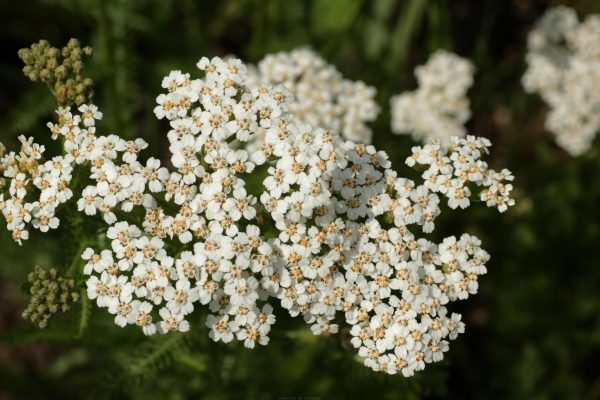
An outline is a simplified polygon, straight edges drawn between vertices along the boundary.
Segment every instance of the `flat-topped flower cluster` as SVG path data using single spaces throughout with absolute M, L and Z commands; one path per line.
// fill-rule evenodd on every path
M 245 65 L 237 59 L 201 58 L 199 80 L 179 71 L 172 71 L 161 83 L 166 92 L 158 96 L 155 116 L 169 121 L 170 168 L 154 157 L 142 162 L 138 154 L 147 146 L 141 139 L 126 141 L 114 135 L 96 136 L 95 125 L 101 114 L 94 105 L 58 110 L 58 123 L 49 125 L 54 137 L 63 137 L 65 155 L 51 162 L 41 163 L 43 149 L 24 139 L 22 153 L 4 155 L 1 164 L 10 180 L 10 197 L 1 203 L 16 240 L 25 239 L 25 226 L 41 227 L 43 210 L 52 196 L 54 208 L 72 196 L 68 179 L 74 164 L 89 168 L 89 184 L 77 199 L 78 210 L 90 216 L 100 214 L 109 226 L 106 235 L 110 242 L 109 248 L 87 248 L 83 254 L 88 296 L 114 316 L 117 326 L 137 325 L 147 334 L 190 330 L 189 314 L 202 304 L 211 311 L 205 322 L 214 341 L 240 340 L 248 347 L 268 343 L 275 302 L 294 316 L 301 316 L 315 334 L 336 333 L 344 320 L 352 337 L 351 342 L 366 365 L 377 371 L 410 376 L 430 362 L 441 361 L 450 341 L 465 329 L 460 315 L 447 311 L 446 304 L 478 292 L 478 277 L 485 273 L 489 257 L 476 237 L 466 234 L 436 243 L 418 235 L 432 232 L 442 208 L 466 208 L 474 195 L 502 212 L 515 203 L 510 197 L 512 175 L 506 170 L 494 172 L 482 159 L 491 144 L 487 140 L 470 136 L 413 148 L 405 163 L 422 169 L 422 183 L 401 177 L 394 171 L 386 154 L 372 146 L 343 140 L 338 133 L 304 124 L 291 111 L 296 101 L 285 86 L 249 85 Z M 263 174 L 262 185 L 248 185 L 250 175 Z M 47 224 L 51 228 L 58 225 L 58 219 Z
M 345 79 L 335 66 L 329 64 L 317 53 L 309 48 L 300 48 L 289 51 L 266 55 L 258 64 L 256 68 L 249 69 L 249 87 L 263 84 L 282 85 L 289 89 L 294 96 L 294 101 L 288 104 L 289 111 L 297 121 L 337 132 L 344 138 L 360 143 L 371 143 L 372 131 L 368 123 L 375 120 L 380 110 L 375 100 L 376 89 L 362 82 Z
M 73 159 L 71 155 L 63 156 L 57 156 L 47 161 L 41 161 L 45 150 L 44 146 L 34 143 L 32 138 L 26 138 L 20 135 L 21 148 L 19 153 L 10 152 L 2 156 L 0 160 L 0 171 L 4 176 L 2 186 L 8 185 L 8 196 L 5 200 L 5 194 L 0 192 L 0 208 L 6 221 L 8 230 L 12 232 L 13 239 L 19 243 L 23 240 L 28 239 L 30 226 L 45 233 L 51 229 L 56 229 L 60 223 L 55 215 L 56 208 L 70 199 L 73 195 L 70 185 Z
M 600 127 L 600 15 L 596 14 L 588 15 L 585 20 L 580 22 L 575 11 L 565 6 L 549 9 L 530 33 L 528 39 L 527 70 L 522 79 L 525 90 L 531 93 L 538 93 L 551 109 L 545 120 L 546 128 L 555 135 L 557 144 L 574 157 L 588 151 Z
M 409 134 L 417 141 L 438 139 L 448 142 L 452 136 L 464 137 L 466 133 L 464 125 L 471 115 L 468 98 L 466 94 L 473 83 L 474 65 L 468 60 L 445 50 L 439 50 L 431 55 L 427 63 L 414 69 L 419 86 L 416 90 L 400 94 L 391 98 L 390 104 L 392 121 L 391 123 L 392 131 L 397 134 Z

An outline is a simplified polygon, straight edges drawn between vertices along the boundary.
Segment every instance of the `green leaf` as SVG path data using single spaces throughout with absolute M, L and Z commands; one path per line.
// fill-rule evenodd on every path
M 207 362 L 206 358 L 202 354 L 192 353 L 193 354 L 185 353 L 181 353 L 178 358 L 178 361 L 188 367 L 200 373 L 206 372 L 207 368 Z
M 30 290 L 32 286 L 31 282 L 27 281 L 24 281 L 19 287 L 19 291 L 23 294 L 27 296 L 30 296 Z
M 11 113 L 7 116 L 5 125 L 2 130 L 11 135 L 25 133 L 38 127 L 41 118 L 51 113 L 56 108 L 57 104 L 55 99 L 45 85 L 33 85 L 32 88 L 19 98 L 11 109 Z
M 410 0 L 405 3 L 405 8 L 397 22 L 391 38 L 392 42 L 390 50 L 390 56 L 387 66 L 388 72 L 393 72 L 401 68 L 406 63 L 410 42 L 420 26 L 426 6 L 428 0 Z
M 183 333 L 172 333 L 165 335 L 157 335 L 147 339 L 143 344 L 129 352 L 123 353 L 118 357 L 121 365 L 122 371 L 119 376 L 116 386 L 120 386 L 128 382 L 135 382 L 140 383 L 148 380 L 155 376 L 159 372 L 166 369 L 171 366 L 177 357 L 188 349 L 190 344 L 187 335 Z
M 388 40 L 389 33 L 386 27 L 378 21 L 374 20 L 368 20 L 365 24 L 364 29 L 365 51 L 367 58 L 374 60 L 380 56 Z
M 334 34 L 343 32 L 350 27 L 355 20 L 362 5 L 362 0 L 315 0 L 312 6 L 312 19 L 315 31 L 322 34 Z

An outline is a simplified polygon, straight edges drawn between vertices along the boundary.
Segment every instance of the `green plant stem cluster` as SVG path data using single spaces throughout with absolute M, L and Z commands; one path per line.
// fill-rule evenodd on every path
M 74 104 L 79 105 L 84 103 L 91 102 L 93 94 L 92 85 L 92 80 L 83 74 L 84 59 L 92 55 L 92 48 L 87 46 L 82 48 L 80 42 L 76 39 L 70 39 L 66 46 L 60 49 L 51 46 L 48 41 L 42 40 L 28 48 L 21 49 L 18 53 L 25 65 L 23 69 L 24 74 L 32 81 L 40 80 L 48 85 L 57 99 L 60 105 L 65 106 Z
M 22 315 L 24 319 L 28 319 L 42 329 L 46 327 L 52 315 L 60 311 L 65 312 L 70 309 L 70 304 L 79 301 L 79 294 L 75 286 L 75 280 L 62 278 L 56 269 L 46 270 L 40 266 L 36 266 L 34 270 L 28 276 L 28 280 L 31 285 L 30 291 L 31 297 L 31 302 L 25 310 Z

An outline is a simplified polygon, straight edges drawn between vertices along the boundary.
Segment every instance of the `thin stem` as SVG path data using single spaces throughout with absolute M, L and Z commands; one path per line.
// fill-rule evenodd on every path
M 73 276 L 74 273 L 81 261 L 80 255 L 86 247 L 88 242 L 89 241 L 84 238 L 80 239 L 80 244 L 76 253 L 75 254 L 71 263 L 67 270 L 66 275 L 69 276 Z
M 407 4 L 406 9 L 399 19 L 392 34 L 392 45 L 390 49 L 390 57 L 387 66 L 388 72 L 392 73 L 402 69 L 406 63 L 409 45 L 411 40 L 421 23 L 427 0 L 410 0 Z
M 123 107 L 121 107 L 121 100 L 118 91 L 116 74 L 114 68 L 115 64 L 114 53 L 114 46 L 111 29 L 110 20 L 108 14 L 106 2 L 101 2 L 102 4 L 98 21 L 100 33 L 100 53 L 103 59 L 103 64 L 110 67 L 104 71 L 107 79 L 106 100 L 106 105 L 110 110 L 109 114 L 113 121 L 113 129 L 119 132 L 123 132 Z

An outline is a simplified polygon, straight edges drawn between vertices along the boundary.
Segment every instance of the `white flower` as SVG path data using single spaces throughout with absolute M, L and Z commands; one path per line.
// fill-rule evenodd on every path
M 164 242 L 160 238 L 156 237 L 148 238 L 147 236 L 143 236 L 135 240 L 135 244 L 138 250 L 133 260 L 136 263 L 140 263 L 145 260 L 149 261 L 153 259 L 160 259 L 165 253 L 163 249 Z
M 242 62 L 216 58 L 199 60 L 202 79 L 174 70 L 161 83 L 167 92 L 158 97 L 157 117 L 170 120 L 168 138 L 174 172 L 154 158 L 140 164 L 138 154 L 147 144 L 140 140 L 126 142 L 115 135 L 96 137 L 95 122 L 101 116 L 95 106 L 59 110 L 59 123 L 49 125 L 53 136 L 64 136 L 66 155 L 43 161 L 44 148 L 23 137 L 21 152 L 2 155 L 0 168 L 7 179 L 8 197 L 0 196 L 0 208 L 16 241 L 27 239 L 30 224 L 44 231 L 57 226 L 56 208 L 80 191 L 69 187 L 74 165 L 89 172 L 90 183 L 77 200 L 78 209 L 89 216 L 100 212 L 107 224 L 108 249 L 86 249 L 82 255 L 88 297 L 112 314 L 116 325 L 136 324 L 146 335 L 190 330 L 188 316 L 200 303 L 211 311 L 206 321 L 212 340 L 227 342 L 238 339 L 248 348 L 267 344 L 274 319 L 273 306 L 276 301 L 293 316 L 301 316 L 315 334 L 335 334 L 344 322 L 350 325 L 351 342 L 367 365 L 377 371 L 409 375 L 442 358 L 448 343 L 465 329 L 458 315 L 447 316 L 446 304 L 478 292 L 478 277 L 486 272 L 488 256 L 475 236 L 450 237 L 437 244 L 416 235 L 417 231 L 432 232 L 441 196 L 446 196 L 451 207 L 468 207 L 471 188 L 479 187 L 478 197 L 502 211 L 513 204 L 510 171 L 492 171 L 481 158 L 492 144 L 478 137 L 457 138 L 413 148 L 407 164 L 424 167 L 422 184 L 398 176 L 385 153 L 371 146 L 343 141 L 339 134 L 304 124 L 289 109 L 306 106 L 283 88 L 250 84 Z M 347 136 L 361 131 L 370 111 L 366 104 L 353 104 L 353 99 L 373 97 L 355 85 L 354 89 L 317 87 L 315 93 L 335 92 L 337 100 L 319 100 L 319 119 L 326 126 L 341 124 Z M 299 51 L 297 64 L 316 62 L 315 70 L 338 74 L 309 52 Z M 251 179 L 257 161 L 267 175 L 260 186 Z M 295 94 L 310 97 L 310 84 L 299 83 Z M 425 85 L 436 86 L 443 77 L 423 75 Z M 454 94 L 465 84 L 449 82 L 447 90 Z M 341 78 L 323 76 L 323 82 L 346 84 Z
M 94 126 L 96 120 L 102 119 L 102 114 L 95 105 L 91 105 L 83 104 L 77 109 L 81 114 L 82 121 L 86 127 Z
M 177 280 L 175 287 L 169 286 L 165 289 L 164 298 L 167 302 L 166 308 L 176 313 L 188 314 L 192 312 L 194 308 L 193 303 L 199 298 L 197 290 L 191 288 L 190 280 Z
M 597 35 L 600 30 L 600 18 L 597 13 L 589 15 L 580 23 L 574 10 L 565 6 L 558 6 L 547 11 L 530 33 L 528 39 L 528 52 L 526 58 L 528 67 L 522 79 L 525 90 L 530 93 L 538 93 L 549 106 L 550 110 L 546 119 L 545 127 L 555 135 L 557 144 L 573 156 L 581 155 L 589 149 L 600 127 L 600 118 L 596 110 L 600 102 L 599 88 L 600 84 L 600 40 Z
M 239 329 L 238 325 L 233 321 L 229 321 L 229 316 L 225 315 L 218 317 L 212 315 L 208 315 L 206 322 L 206 326 L 210 328 L 209 337 L 215 341 L 222 341 L 225 343 L 232 341 L 234 337 L 234 333 L 236 333 Z
M 134 319 L 134 323 L 142 328 L 145 335 L 153 335 L 156 331 L 156 325 L 152 323 L 152 319 L 151 312 L 153 308 L 152 304 L 146 302 L 142 302 L 135 300 L 132 303 L 133 310 L 132 317 Z
M 392 131 L 397 134 L 411 134 L 414 140 L 432 139 L 436 138 L 448 141 L 451 136 L 465 136 L 466 132 L 463 125 L 470 117 L 469 103 L 466 93 L 473 82 L 474 67 L 471 62 L 445 50 L 439 50 L 432 54 L 426 64 L 416 68 L 415 73 L 419 86 L 414 92 L 406 92 L 391 98 Z
M 59 225 L 59 219 L 54 216 L 54 208 L 47 206 L 49 207 L 38 208 L 34 210 L 33 215 L 32 224 L 34 228 L 38 229 L 42 232 L 48 232 L 49 229 L 57 229 Z
M 159 314 L 162 319 L 158 325 L 158 329 L 160 333 L 166 333 L 176 331 L 185 332 L 189 331 L 190 327 L 189 322 L 184 319 L 184 315 L 179 313 L 174 313 L 171 309 L 167 308 L 160 308 Z
M 379 109 L 374 99 L 377 90 L 360 81 L 354 82 L 343 78 L 341 74 L 334 66 L 330 65 L 315 52 L 307 48 L 299 48 L 288 53 L 282 52 L 268 55 L 259 62 L 257 70 L 250 69 L 251 86 L 258 87 L 263 84 L 282 85 L 292 93 L 296 100 L 291 101 L 289 93 L 278 88 L 280 101 L 287 102 L 291 113 L 298 122 L 309 124 L 338 132 L 346 138 L 357 142 L 370 143 L 372 135 L 371 129 L 366 125 L 377 117 Z
M 101 198 L 97 196 L 97 188 L 94 186 L 89 186 L 84 189 L 82 193 L 82 197 L 77 201 L 78 210 L 83 211 L 88 215 L 95 215 L 99 206 L 101 202 Z
M 169 171 L 165 168 L 160 168 L 160 161 L 151 157 L 147 162 L 143 172 L 144 176 L 147 181 L 150 191 L 154 192 L 158 192 L 162 191 L 163 187 L 163 182 L 169 178 Z

